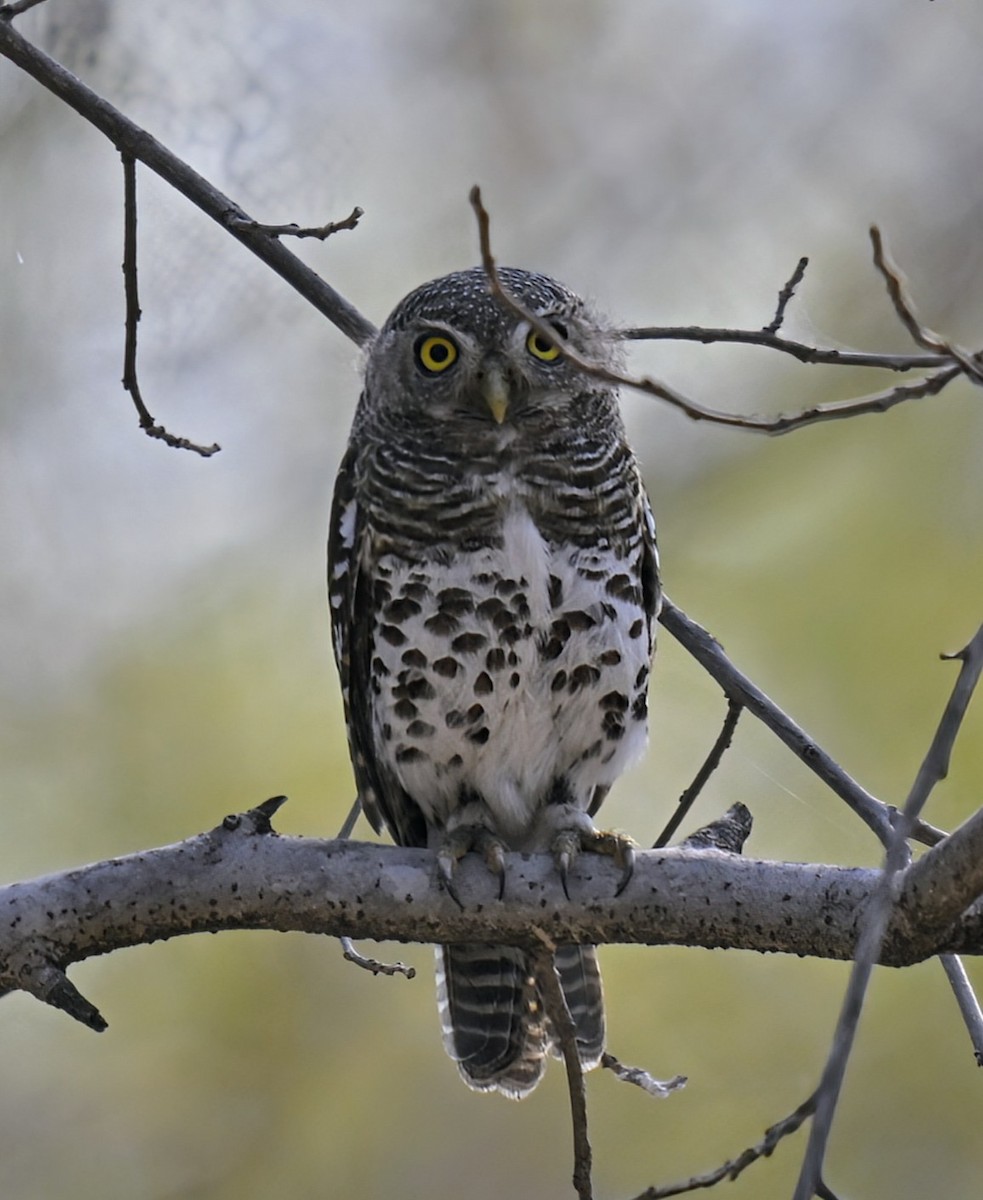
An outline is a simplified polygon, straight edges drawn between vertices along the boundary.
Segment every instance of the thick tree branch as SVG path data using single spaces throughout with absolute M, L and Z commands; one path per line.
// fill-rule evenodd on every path
M 44 972 L 120 948 L 190 933 L 252 928 L 385 940 L 431 942 L 491 941 L 534 947 L 533 926 L 556 942 L 615 942 L 741 948 L 840 959 L 854 956 L 859 919 L 881 876 L 879 870 L 753 860 L 722 852 L 679 849 L 639 852 L 630 886 L 617 898 L 618 867 L 603 857 L 581 856 L 572 872 L 568 901 L 549 855 L 507 855 L 508 883 L 504 903 L 497 899 L 498 884 L 475 855 L 467 855 L 456 876 L 460 906 L 439 886 L 430 852 L 367 843 L 283 837 L 269 831 L 269 814 L 260 807 L 178 844 L 0 888 L 0 990 L 23 989 L 58 1007 L 69 1008 Z M 901 902 L 886 935 L 879 961 L 899 967 L 948 950 L 983 953 L 983 908 L 966 895 L 965 914 L 940 937 L 923 935 L 918 928 L 916 896 L 902 875 Z

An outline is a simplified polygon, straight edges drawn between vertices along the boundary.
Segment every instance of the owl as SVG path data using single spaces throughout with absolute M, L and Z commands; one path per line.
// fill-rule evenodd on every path
M 548 338 L 491 295 L 484 270 L 475 267 L 424 284 L 399 303 L 369 348 L 363 389 L 335 487 L 329 542 L 329 589 L 334 649 L 343 689 L 349 744 L 358 793 L 369 821 L 401 845 L 432 848 L 448 888 L 461 855 L 480 850 L 493 870 L 503 872 L 504 850 L 552 853 L 566 885 L 568 867 L 580 850 L 625 853 L 629 839 L 597 833 L 591 820 L 615 779 L 642 751 L 647 738 L 647 689 L 660 591 L 653 519 L 612 388 L 574 366 L 561 351 L 565 345 L 597 364 L 617 365 L 617 341 L 578 296 L 547 276 L 520 269 L 500 268 L 502 284 L 549 328 Z M 438 1000 L 445 1046 L 469 1086 L 519 1099 L 537 1085 L 555 1042 L 527 956 L 517 947 L 467 943 L 437 949 Z M 562 945 L 554 955 L 585 1070 L 601 1061 L 605 1033 L 601 984 L 594 946 Z

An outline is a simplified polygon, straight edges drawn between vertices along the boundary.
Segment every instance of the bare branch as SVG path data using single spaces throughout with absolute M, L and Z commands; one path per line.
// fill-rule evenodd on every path
M 789 303 L 793 297 L 796 289 L 802 280 L 809 262 L 809 258 L 803 255 L 799 260 L 792 274 L 779 293 L 777 306 L 772 320 L 761 329 L 764 334 L 777 334 L 783 323 L 786 310 Z
M 741 704 L 760 720 L 807 766 L 869 826 L 883 843 L 887 841 L 892 827 L 891 812 L 842 769 L 816 742 L 731 663 L 716 639 L 664 596 L 659 620 L 717 682 L 729 700 Z
M 656 840 L 653 847 L 657 849 L 668 844 L 670 840 L 689 811 L 730 745 L 743 705 L 740 701 L 728 697 L 728 706 L 722 729 L 708 755 L 693 781 L 680 797 L 675 811 Z
M 140 427 L 150 436 L 163 441 L 171 447 L 190 450 L 204 457 L 209 457 L 221 450 L 219 445 L 204 446 L 168 432 L 165 427 L 155 422 L 142 398 L 137 376 L 137 328 L 141 313 L 138 296 L 137 249 L 137 212 L 135 159 L 130 153 L 123 151 L 122 156 L 124 176 L 124 256 L 122 265 L 126 306 L 124 364 L 122 382 L 125 390 L 130 394 L 138 414 Z
M 864 913 L 855 959 L 834 1034 L 832 1048 L 817 1092 L 816 1112 L 793 1200 L 812 1200 L 821 1178 L 827 1143 L 871 974 L 880 954 L 896 899 L 904 882 L 899 879 L 909 860 L 907 839 L 935 784 L 945 776 L 952 746 L 983 667 L 983 630 L 982 626 L 972 642 L 954 658 L 962 659 L 961 670 L 931 745 L 919 770 L 887 848 L 883 872 Z
M 949 981 L 971 1040 L 977 1065 L 983 1066 L 983 1012 L 973 989 L 962 961 L 957 955 L 945 954 L 940 959 Z
M 937 354 L 906 355 L 853 351 L 816 347 L 761 330 L 751 330 L 693 326 L 648 326 L 627 328 L 617 331 L 617 336 L 625 340 L 658 340 L 689 341 L 703 344 L 726 343 L 756 346 L 784 353 L 807 365 L 826 365 L 875 368 L 900 372 L 939 367 L 940 359 Z
M 983 374 L 980 363 L 971 353 L 947 341 L 921 323 L 915 313 L 913 303 L 908 294 L 905 280 L 897 266 L 890 260 L 880 230 L 876 225 L 872 225 L 869 231 L 873 249 L 874 262 L 885 281 L 889 295 L 896 313 L 914 341 L 919 345 L 941 357 L 951 358 L 958 362 L 963 372 L 976 383 L 983 383 Z
M 907 870 L 904 888 L 899 897 L 899 912 L 910 912 L 912 920 L 930 936 L 943 934 L 959 918 L 976 895 L 983 893 L 983 810 L 978 810 L 942 842 L 927 852 Z
M 662 1099 L 685 1086 L 688 1081 L 684 1075 L 677 1075 L 666 1081 L 657 1080 L 648 1072 L 641 1068 L 629 1066 L 620 1062 L 613 1054 L 605 1053 L 601 1060 L 601 1067 L 611 1071 L 618 1079 L 638 1087 L 654 1098 Z
M 364 213 L 362 208 L 355 206 L 349 216 L 336 222 L 329 222 L 321 226 L 311 227 L 302 227 L 294 223 L 277 225 L 263 224 L 253 220 L 232 218 L 228 221 L 230 228 L 236 228 L 249 232 L 261 233 L 272 237 L 289 236 L 299 238 L 313 238 L 323 241 L 340 231 L 355 229 Z
M 406 965 L 399 961 L 389 964 L 361 954 L 350 937 L 343 936 L 339 937 L 344 959 L 376 975 L 381 974 L 389 976 L 401 974 L 410 979 L 414 978 L 416 973 L 415 968 Z M 346 840 L 350 838 L 362 808 L 360 799 L 356 798 L 336 837 L 340 840 Z
M 762 1140 L 714 1170 L 677 1183 L 659 1187 L 649 1187 L 634 1200 L 660 1200 L 697 1190 L 712 1187 L 723 1181 L 733 1181 L 748 1167 L 762 1158 L 770 1156 L 780 1141 L 800 1128 L 804 1121 L 813 1114 L 815 1106 L 815 1097 L 811 1096 L 790 1114 L 767 1129 Z
M 577 1045 L 575 1028 L 555 965 L 556 943 L 537 925 L 531 928 L 535 939 L 529 948 L 532 970 L 538 983 L 546 1012 L 559 1046 L 565 1067 L 569 1094 L 574 1150 L 573 1184 L 581 1200 L 592 1200 L 592 1152 L 589 1135 L 584 1078 Z
M 236 222 L 251 220 L 247 213 L 163 145 L 18 32 L 8 19 L 0 19 L 0 53 L 21 68 L 101 131 L 122 152 L 143 163 L 224 228 L 276 272 L 355 343 L 365 346 L 375 334 L 375 327 L 345 299 L 276 239 L 260 232 L 236 227 Z
M 339 939 L 343 949 L 343 955 L 346 960 L 376 975 L 381 974 L 389 976 L 400 974 L 409 979 L 415 978 L 416 974 L 415 968 L 399 962 L 388 964 L 378 960 L 364 956 L 358 951 L 350 938 L 344 936 Z
M 482 942 L 528 946 L 530 929 L 537 925 L 555 944 L 612 942 L 742 948 L 839 959 L 853 958 L 859 920 L 882 876 L 879 870 L 757 860 L 718 851 L 677 848 L 637 853 L 632 881 L 618 897 L 619 867 L 601 856 L 571 869 L 568 900 L 550 855 L 507 854 L 508 902 L 498 900 L 498 884 L 477 855 L 465 855 L 455 877 L 460 905 L 439 885 L 434 856 L 428 851 L 366 843 L 285 837 L 270 831 L 269 805 L 228 816 L 217 828 L 180 843 L 0 888 L 0 991 L 20 989 L 37 994 L 36 973 L 44 966 L 63 972 L 74 962 L 125 947 L 191 933 L 247 928 L 307 932 L 362 939 L 452 943 Z M 947 951 L 983 953 L 983 904 L 975 904 L 939 938 L 920 934 L 908 904 L 891 917 L 878 959 L 899 967 Z
M 961 363 L 942 369 L 916 384 L 901 386 L 853 400 L 816 405 L 796 413 L 769 418 L 730 413 L 708 407 L 691 400 L 667 385 L 647 377 L 632 377 L 585 359 L 557 336 L 556 329 L 521 303 L 503 287 L 491 248 L 489 215 L 483 205 L 479 187 L 471 188 L 470 199 L 478 224 L 482 263 L 489 280 L 490 293 L 501 303 L 558 348 L 565 358 L 588 376 L 619 386 L 627 386 L 662 400 L 692 419 L 755 432 L 779 435 L 813 424 L 884 411 L 908 400 L 936 394 L 966 371 Z M 761 331 L 757 336 L 763 338 L 772 336 Z M 937 363 L 941 360 L 936 356 L 929 361 Z

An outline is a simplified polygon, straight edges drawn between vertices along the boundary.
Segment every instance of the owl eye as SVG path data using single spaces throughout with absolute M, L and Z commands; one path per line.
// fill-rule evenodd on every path
M 427 374 L 439 374 L 452 367 L 458 357 L 458 347 L 449 336 L 430 334 L 418 339 L 414 347 L 417 362 Z
M 535 330 L 531 330 L 527 337 L 526 344 L 527 349 L 535 358 L 547 363 L 556 361 L 560 356 L 560 350 L 557 344 L 553 342 Z M 557 332 L 561 337 L 565 337 L 566 331 L 561 326 L 556 326 Z

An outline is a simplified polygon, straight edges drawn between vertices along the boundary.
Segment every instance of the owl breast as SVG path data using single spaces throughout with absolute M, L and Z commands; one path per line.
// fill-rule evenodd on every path
M 393 554 L 381 556 L 377 568 L 378 600 L 372 660 L 373 718 L 377 751 L 434 828 L 445 829 L 449 816 L 468 800 L 481 800 L 495 819 L 498 834 L 514 849 L 546 849 L 535 843 L 536 818 L 544 804 L 567 803 L 586 811 L 644 747 L 651 634 L 638 577 L 640 547 L 615 549 L 599 537 L 589 547 L 552 542 L 543 536 L 522 500 L 514 500 L 501 515 L 501 535 L 490 545 L 415 562 Z

